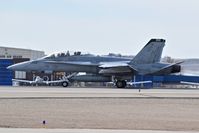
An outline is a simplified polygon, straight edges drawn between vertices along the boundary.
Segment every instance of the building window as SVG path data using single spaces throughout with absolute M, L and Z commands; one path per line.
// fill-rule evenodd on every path
M 22 58 L 22 56 L 20 56 L 14 55 L 13 58 Z
M 5 55 L 0 55 L 0 58 L 5 58 Z
M 15 71 L 15 78 L 18 79 L 26 79 L 26 72 L 22 71 Z
M 11 58 L 12 56 L 11 55 L 7 55 L 7 58 Z

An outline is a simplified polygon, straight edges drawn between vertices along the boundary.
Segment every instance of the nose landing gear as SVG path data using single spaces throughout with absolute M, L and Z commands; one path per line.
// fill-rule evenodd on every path
M 68 87 L 69 83 L 67 81 L 63 81 L 65 82 L 62 82 L 62 86 L 64 87 Z

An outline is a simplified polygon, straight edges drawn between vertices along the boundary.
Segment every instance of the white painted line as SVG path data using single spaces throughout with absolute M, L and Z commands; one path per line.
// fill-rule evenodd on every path
M 0 132 L 5 133 L 197 133 L 193 131 L 165 131 L 149 130 L 113 130 L 97 129 L 36 129 L 20 128 L 0 128 Z

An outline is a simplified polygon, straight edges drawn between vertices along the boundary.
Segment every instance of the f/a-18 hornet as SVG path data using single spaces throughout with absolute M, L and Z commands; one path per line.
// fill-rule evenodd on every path
M 113 82 L 118 88 L 122 88 L 126 87 L 127 83 L 131 82 L 132 84 L 136 84 L 136 82 L 132 82 L 131 80 L 134 75 L 168 75 L 173 73 L 177 73 L 181 71 L 181 66 L 177 63 L 172 64 L 164 63 L 160 62 L 162 54 L 163 48 L 165 45 L 165 39 L 151 39 L 137 55 L 132 59 L 119 57 L 103 56 L 96 56 L 89 54 L 81 54 L 81 52 L 76 52 L 71 55 L 69 52 L 63 53 L 52 54 L 36 60 L 27 61 L 9 66 L 8 69 L 19 71 L 29 71 L 33 72 L 35 71 L 39 72 L 50 73 L 58 71 L 69 73 L 72 75 L 66 76 L 61 80 L 55 81 L 53 82 L 61 82 L 64 87 L 68 87 L 69 83 L 75 80 L 79 81 L 92 82 Z M 85 75 L 77 75 L 81 72 L 86 73 Z M 139 82 L 140 83 L 147 83 L 147 81 Z

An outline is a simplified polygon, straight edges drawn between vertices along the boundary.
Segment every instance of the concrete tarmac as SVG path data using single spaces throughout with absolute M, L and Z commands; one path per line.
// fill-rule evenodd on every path
M 104 98 L 102 97 L 109 98 L 195 98 L 195 99 L 199 98 L 199 89 L 160 89 L 162 88 L 156 89 L 127 89 L 107 88 L 73 88 L 53 87 L 0 87 L 0 98 L 72 98 L 95 97 Z
M 105 88 L 73 88 L 51 87 L 0 87 L 0 127 L 5 128 L 43 128 L 42 120 L 46 121 L 45 128 L 80 129 L 95 129 L 128 130 L 144 130 L 151 131 L 155 130 L 160 131 L 199 131 L 199 89 L 145 89 L 141 89 L 140 93 L 138 89 L 127 89 Z M 48 132 L 50 130 L 44 130 Z

